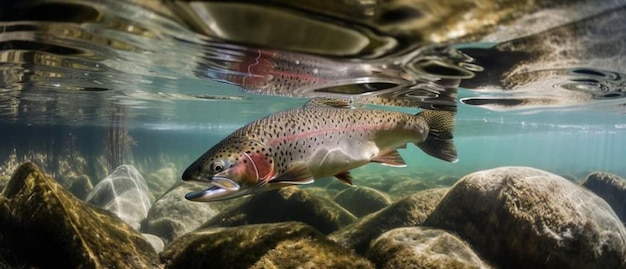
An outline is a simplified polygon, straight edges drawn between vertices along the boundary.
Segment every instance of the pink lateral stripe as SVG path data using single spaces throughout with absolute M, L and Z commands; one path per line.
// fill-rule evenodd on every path
M 326 126 L 322 128 L 310 131 L 301 132 L 289 135 L 281 136 L 272 139 L 267 142 L 267 146 L 273 146 L 278 144 L 283 141 L 294 141 L 302 138 L 316 135 L 321 133 L 332 132 L 340 132 L 345 131 L 350 132 L 365 131 L 382 130 L 387 129 L 391 129 L 392 125 L 393 124 L 386 123 L 379 125 L 361 125 L 353 126 L 346 128 L 337 128 L 329 126 Z

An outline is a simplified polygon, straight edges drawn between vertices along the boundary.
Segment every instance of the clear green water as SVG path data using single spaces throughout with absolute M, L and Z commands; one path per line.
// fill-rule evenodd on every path
M 272 113 L 301 105 L 312 96 L 342 96 L 379 109 L 396 109 L 415 114 L 417 107 L 393 106 L 362 93 L 371 87 L 393 88 L 401 94 L 392 100 L 418 100 L 417 105 L 423 107 L 439 100 L 412 98 L 411 86 L 445 85 L 438 94 L 443 95 L 460 84 L 458 96 L 451 104 L 458 108 L 455 138 L 460 162 L 451 164 L 429 157 L 413 146 L 401 151 L 408 164 L 408 168 L 396 169 L 372 164 L 354 171 L 356 181 L 373 173 L 410 178 L 428 173 L 458 177 L 472 171 L 508 165 L 530 166 L 581 179 L 590 171 L 601 170 L 625 175 L 626 130 L 622 52 L 614 43 L 623 40 L 623 1 L 607 1 L 600 4 L 581 3 L 574 16 L 537 24 L 516 36 L 493 28 L 487 34 L 473 29 L 473 22 L 455 22 L 457 27 L 465 26 L 467 35 L 460 39 L 459 33 L 432 29 L 433 34 L 399 38 L 394 42 L 392 33 L 400 23 L 387 25 L 389 32 L 363 31 L 359 23 L 342 25 L 346 31 L 355 29 L 354 35 L 339 35 L 355 45 L 358 35 L 368 36 L 371 45 L 352 52 L 323 46 L 325 40 L 291 45 L 269 37 L 289 38 L 279 31 L 267 32 L 268 39 L 245 39 L 251 26 L 244 22 L 228 31 L 239 46 L 233 46 L 218 37 L 206 34 L 172 6 L 162 6 L 149 1 L 136 3 L 126 2 L 74 3 L 76 9 L 64 9 L 64 1 L 12 4 L 2 15 L 0 31 L 0 122 L 4 136 L 0 158 L 9 173 L 10 158 L 38 160 L 56 174 L 59 160 L 73 154 L 87 160 L 81 169 L 91 171 L 92 177 L 103 176 L 90 167 L 103 158 L 111 170 L 115 164 L 134 163 L 146 174 L 172 161 L 180 172 L 192 161 L 229 133 L 249 122 Z M 455 50 L 428 49 L 438 42 L 456 45 L 465 54 L 457 54 Z M 542 43 L 546 35 L 566 40 L 552 52 L 544 53 L 556 43 Z M 501 28 L 512 30 L 516 23 L 530 23 L 521 16 Z M 42 10 L 59 6 L 60 14 L 43 16 Z M 496 99 L 497 106 L 484 105 L 483 98 Z M 529 102 L 508 105 L 510 98 Z M 597 35 L 609 35 L 613 38 L 604 42 Z M 130 139 L 120 142 L 112 134 Z M 317 27 L 328 34 L 333 29 Z M 552 11 L 559 14 L 568 7 Z M 417 94 L 432 94 L 418 89 Z M 310 36 L 320 34 L 311 29 Z M 547 12 L 537 9 L 535 15 Z

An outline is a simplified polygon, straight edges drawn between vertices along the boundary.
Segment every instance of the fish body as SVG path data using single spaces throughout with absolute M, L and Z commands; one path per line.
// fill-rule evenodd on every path
M 278 188 L 285 186 L 311 183 L 315 179 L 334 176 L 346 183 L 352 184 L 350 170 L 372 162 L 401 167 L 406 164 L 396 149 L 405 147 L 407 143 L 415 144 L 427 153 L 444 160 L 453 162 L 457 160 L 456 153 L 452 139 L 452 131 L 454 124 L 454 112 L 444 111 L 424 111 L 414 115 L 401 112 L 369 109 L 353 109 L 346 100 L 325 98 L 316 98 L 308 102 L 305 106 L 276 113 L 250 123 L 231 134 L 208 151 L 186 169 L 183 175 L 183 180 L 203 181 L 213 185 L 205 191 L 188 193 L 187 199 L 197 201 L 212 201 L 228 199 L 266 190 Z

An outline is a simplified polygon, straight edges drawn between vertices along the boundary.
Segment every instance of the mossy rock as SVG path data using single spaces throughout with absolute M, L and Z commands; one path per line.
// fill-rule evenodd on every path
M 386 194 L 372 188 L 366 187 L 352 187 L 354 188 L 349 188 L 342 191 L 333 197 L 333 201 L 340 205 L 352 213 L 357 217 L 362 217 L 366 215 L 377 211 L 391 204 L 392 202 L 390 197 Z
M 419 227 L 408 227 L 404 228 L 399 228 L 388 231 L 373 241 L 367 253 L 367 257 L 376 264 L 376 267 L 382 269 L 454 269 L 477 268 L 491 268 L 488 264 L 483 261 L 466 242 L 454 235 L 442 230 Z
M 626 179 L 614 174 L 603 172 L 593 172 L 588 175 L 582 185 L 584 187 L 590 190 L 605 200 L 616 213 L 622 222 L 626 222 Z
M 305 191 L 312 195 L 325 198 L 326 199 L 332 199 L 339 191 L 331 189 L 328 189 L 320 187 L 307 187 L 301 189 Z
M 355 268 L 375 268 L 372 264 L 362 257 L 358 256 L 328 240 L 321 233 L 310 226 L 299 222 L 284 222 L 280 223 L 246 225 L 227 228 L 212 228 L 200 229 L 182 236 L 167 246 L 161 254 L 161 258 L 168 268 L 174 269 L 179 268 L 189 269 L 198 268 Z
M 79 175 L 81 176 L 71 177 L 66 179 L 64 186 L 67 189 L 79 199 L 84 200 L 89 194 L 93 190 L 93 186 L 90 178 L 86 175 Z
M 202 186 L 198 184 L 190 182 L 181 182 L 174 187 L 156 201 L 152 206 L 145 221 L 142 224 L 141 231 L 159 236 L 169 242 L 186 233 L 194 230 L 207 221 L 219 213 L 217 206 L 223 202 L 204 203 L 188 201 L 184 198 L 185 194 Z
M 398 183 L 392 186 L 388 192 L 391 197 L 395 200 L 403 199 L 404 198 L 415 193 L 423 190 L 430 189 L 432 184 L 428 184 L 421 180 L 407 180 Z
M 130 226 L 113 214 L 107 211 L 88 204 L 78 199 L 32 163 L 24 163 L 18 168 L 0 196 L 0 230 L 3 245 L 0 249 L 11 249 L 10 257 L 4 259 L 15 263 L 14 266 L 49 268 L 153 268 L 158 266 L 157 254 L 148 242 Z
M 502 167 L 476 172 L 465 176 L 451 189 L 423 225 L 455 232 L 484 257 L 500 268 L 626 268 L 626 230 L 609 205 L 603 200 L 591 192 L 572 182 L 554 174 L 529 167 Z
M 252 196 L 238 205 L 231 207 L 217 215 L 201 226 L 202 228 L 213 227 L 229 227 L 250 224 L 283 222 L 284 221 L 298 221 L 306 223 L 326 234 L 339 229 L 355 221 L 356 217 L 348 211 L 329 199 L 313 195 L 303 190 L 296 187 L 286 187 L 278 190 L 263 192 Z
M 444 196 L 449 188 L 439 188 L 437 189 L 431 189 L 418 192 L 404 199 L 398 201 L 381 210 L 360 219 L 356 222 L 329 235 L 329 238 L 343 246 L 354 250 L 358 253 L 364 255 L 371 241 L 378 237 L 383 233 L 396 228 L 417 226 L 422 224 Z

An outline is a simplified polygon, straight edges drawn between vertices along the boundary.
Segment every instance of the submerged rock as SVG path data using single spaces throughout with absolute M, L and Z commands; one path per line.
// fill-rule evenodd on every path
M 551 173 L 528 167 L 503 167 L 469 174 L 462 178 L 448 193 L 426 221 L 425 225 L 456 232 L 496 265 L 502 268 L 624 268 L 626 264 L 626 230 L 608 204 L 594 194 L 567 180 Z
M 395 200 L 401 199 L 420 191 L 431 188 L 432 187 L 425 183 L 421 180 L 406 180 L 393 185 L 390 189 L 388 193 Z
M 128 165 L 121 165 L 94 187 L 93 191 L 89 194 L 85 200 L 89 203 L 98 206 L 115 214 L 132 226 L 137 231 L 140 227 L 142 222 L 147 216 L 154 199 L 148 188 L 144 179 L 135 167 Z
M 145 233 L 140 234 L 143 236 L 146 241 L 148 241 L 155 251 L 158 253 L 162 252 L 164 248 L 165 244 L 163 240 L 163 239 L 158 236 L 151 234 Z
M 5 185 L 7 184 L 11 177 L 7 175 L 0 175 L 0 192 L 3 188 L 4 190 Z
M 227 228 L 216 228 L 200 229 L 182 236 L 167 246 L 161 254 L 161 258 L 168 268 L 182 268 L 186 269 L 199 268 L 375 268 L 372 264 L 362 257 L 358 256 L 328 240 L 319 232 L 310 226 L 299 222 L 285 222 L 281 223 L 249 225 Z
M 377 211 L 391 204 L 391 200 L 388 195 L 372 188 L 366 187 L 352 187 L 344 190 L 334 196 L 332 200 L 349 211 L 357 217 L 362 217 L 366 215 Z
M 467 243 L 455 236 L 442 230 L 419 227 L 409 227 L 390 230 L 382 235 L 372 242 L 367 254 L 368 258 L 376 264 L 376 268 L 385 269 L 419 268 L 430 269 L 440 268 L 444 269 L 467 268 L 490 268 L 490 266 L 483 262 Z
M 232 207 L 216 216 L 203 225 L 202 228 L 211 227 L 229 227 L 249 224 L 268 223 L 272 223 L 286 221 L 298 221 L 303 222 L 312 226 L 323 233 L 327 234 L 347 225 L 356 220 L 356 217 L 346 210 L 329 199 L 312 195 L 305 191 L 296 187 L 286 187 L 275 191 L 268 191 L 254 195 L 237 206 Z
M 157 266 L 157 255 L 151 245 L 138 233 L 112 213 L 80 201 L 32 163 L 24 163 L 17 170 L 0 196 L 0 237 L 3 244 L 2 249 L 9 249 L 13 252 L 7 261 L 15 262 L 18 267 L 55 268 L 153 268 Z
M 149 188 L 152 192 L 155 197 L 158 197 L 162 195 L 176 184 L 180 176 L 178 171 L 173 163 L 167 163 L 161 168 L 151 173 L 146 176 L 146 181 Z
M 169 191 L 155 202 L 150 211 L 147 218 L 142 227 L 142 231 L 160 236 L 169 242 L 182 235 L 195 229 L 219 213 L 215 205 L 221 202 L 204 203 L 187 201 L 184 197 L 185 194 L 198 188 L 197 184 L 189 182 L 182 182 L 178 185 Z
M 302 188 L 302 189 L 310 194 L 318 197 L 322 197 L 328 199 L 332 199 L 339 191 L 331 189 L 328 189 L 320 187 L 309 187 L 307 186 L 306 188 Z
M 589 174 L 582 185 L 604 199 L 610 205 L 622 222 L 626 222 L 626 179 L 613 174 L 602 172 L 594 172 Z
M 444 196 L 449 188 L 439 188 L 437 189 L 431 189 L 418 192 L 406 198 L 396 202 L 385 208 L 375 213 L 368 215 L 354 223 L 335 232 L 329 235 L 330 239 L 347 248 L 353 249 L 360 254 L 365 254 L 370 242 L 385 232 L 396 228 L 416 226 L 422 224 Z
M 61 184 L 78 198 L 82 200 L 86 199 L 86 198 L 93 189 L 94 188 L 91 182 L 91 179 L 86 175 L 81 175 L 79 176 L 66 178 L 65 184 Z

